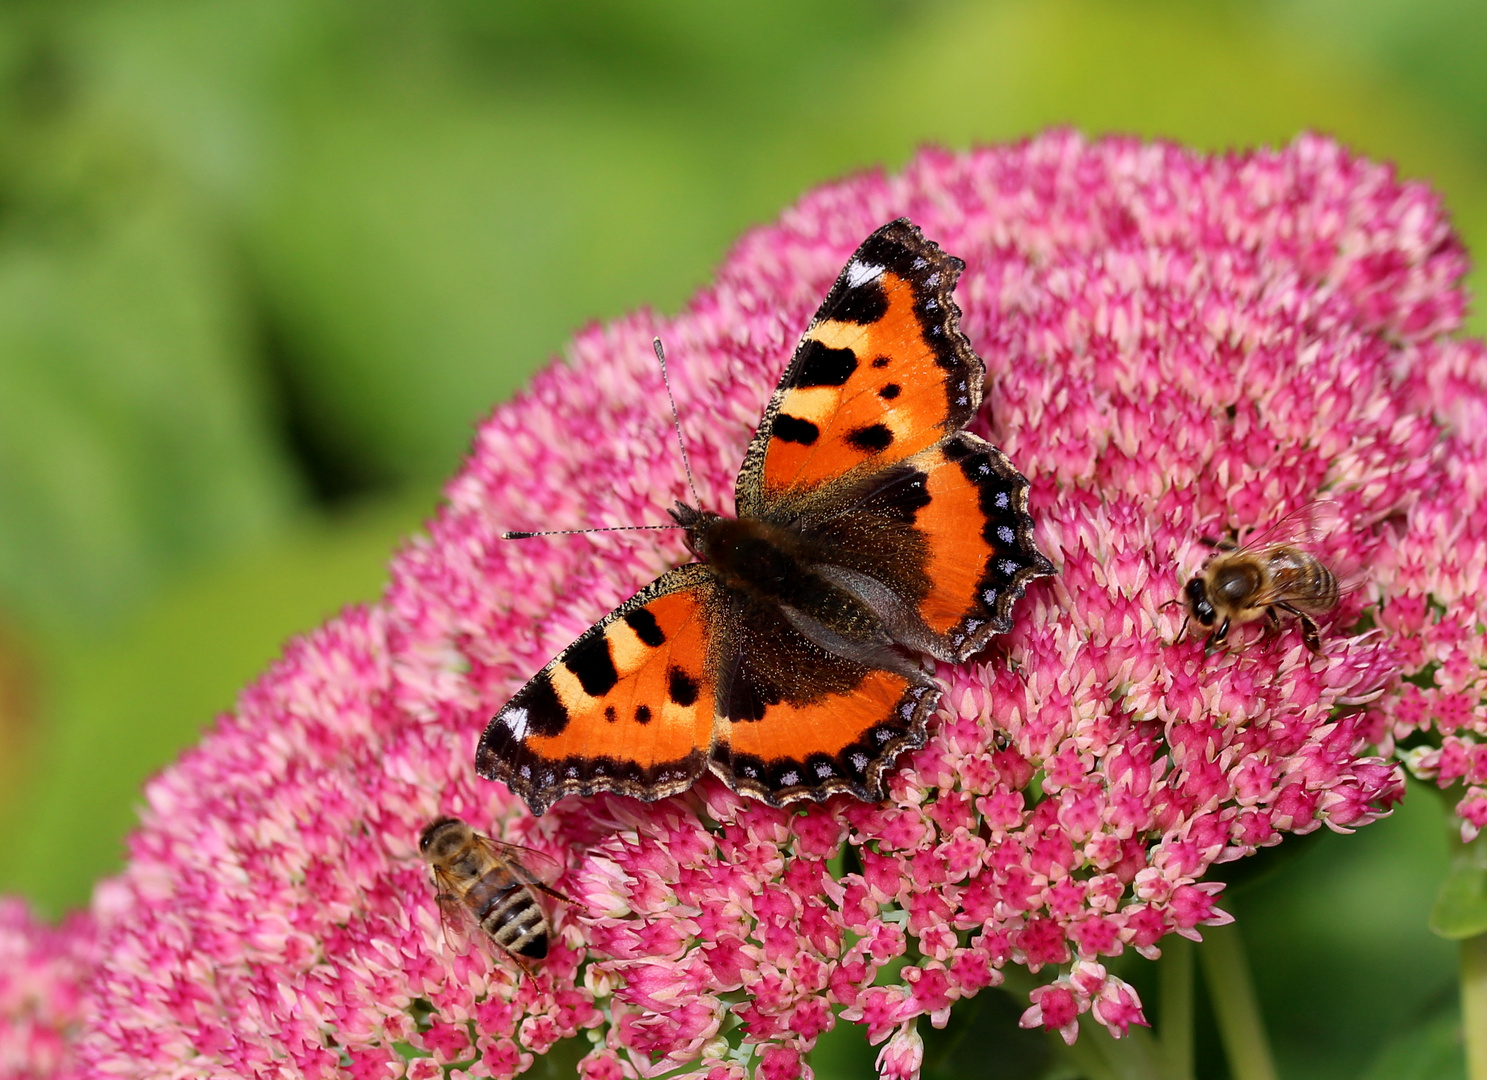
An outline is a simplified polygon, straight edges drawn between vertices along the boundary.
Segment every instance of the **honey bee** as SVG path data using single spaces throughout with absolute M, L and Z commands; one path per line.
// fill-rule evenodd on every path
M 551 926 L 536 892 L 540 891 L 568 903 L 573 901 L 549 886 L 562 872 L 558 862 L 536 851 L 499 842 L 477 832 L 460 819 L 445 816 L 426 827 L 419 840 L 419 850 L 431 868 L 445 925 L 475 922 L 486 937 L 532 977 L 524 959 L 540 960 L 547 956 Z
M 1206 541 L 1218 550 L 1186 584 L 1184 594 L 1189 617 L 1210 630 L 1204 651 L 1208 655 L 1225 642 L 1232 626 L 1265 618 L 1269 633 L 1279 630 L 1281 611 L 1296 617 L 1305 646 L 1314 654 L 1321 654 L 1319 631 L 1313 616 L 1324 614 L 1336 608 L 1341 593 L 1336 575 L 1324 563 L 1294 542 L 1253 543 L 1242 546 L 1228 541 Z

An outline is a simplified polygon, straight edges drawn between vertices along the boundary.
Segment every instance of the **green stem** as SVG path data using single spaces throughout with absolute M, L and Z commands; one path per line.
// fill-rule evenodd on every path
M 1164 943 L 1159 967 L 1160 1009 L 1158 1032 L 1163 1054 L 1167 1062 L 1166 1075 L 1169 1080 L 1194 1080 L 1194 967 L 1192 942 L 1173 934 Z
M 1226 926 L 1205 928 L 1205 940 L 1199 954 L 1233 1080 L 1277 1080 L 1277 1075 L 1237 924 L 1232 923 Z
M 1116 1039 L 1102 1026 L 1086 1015 L 1079 1020 L 1080 1034 L 1074 1046 L 1064 1047 L 1060 1044 L 1057 1054 L 1067 1065 L 1072 1066 L 1074 1074 L 1091 1080 L 1169 1080 L 1165 1071 L 1163 1051 L 1147 1030 L 1137 1027 L 1132 1027 L 1124 1038 Z
M 1466 1051 L 1468 1080 L 1487 1080 L 1487 934 L 1462 939 L 1459 944 L 1462 1022 Z

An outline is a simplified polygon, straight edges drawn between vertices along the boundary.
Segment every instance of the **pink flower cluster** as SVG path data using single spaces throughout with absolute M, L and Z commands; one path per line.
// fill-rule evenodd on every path
M 1433 194 L 1320 138 L 1303 137 L 1284 150 L 1211 158 L 1168 145 L 1051 134 L 1014 146 L 921 155 L 897 176 L 868 175 L 821 189 L 740 243 L 711 286 L 673 320 L 642 314 L 579 334 L 569 355 L 486 421 L 438 519 L 397 558 L 385 602 L 347 612 L 295 645 L 194 750 L 152 782 L 127 871 L 100 891 L 101 939 L 79 1057 L 109 1076 L 513 1077 L 564 1040 L 577 1040 L 582 1076 L 803 1077 L 815 1039 L 841 1020 L 865 1025 L 885 1077 L 916 1077 L 924 1057 L 918 1018 L 943 1026 L 955 1003 L 999 982 L 1008 963 L 1046 974 L 1023 1019 L 1074 1038 L 1083 1015 L 1119 1034 L 1144 1020 L 1136 991 L 1109 972 L 1104 960 L 1227 921 L 1208 869 L 1323 825 L 1343 831 L 1372 821 L 1403 794 L 1395 743 L 1440 725 L 1444 747 L 1410 750 L 1415 768 L 1470 782 L 1466 820 L 1487 819 L 1480 614 L 1487 448 L 1487 373 L 1479 344 L 1457 341 L 1465 261 Z M 1060 571 L 1030 587 L 1012 630 L 975 663 L 938 669 L 946 691 L 927 747 L 903 759 L 880 806 L 847 799 L 777 811 L 706 780 L 688 794 L 651 805 L 611 796 L 565 800 L 535 821 L 505 789 L 473 778 L 472 748 L 488 716 L 534 671 L 598 617 L 683 555 L 680 536 L 602 534 L 509 544 L 503 529 L 657 522 L 686 488 L 649 342 L 661 335 L 704 502 L 727 510 L 741 453 L 797 337 L 850 252 L 875 227 L 904 214 L 968 266 L 956 293 L 964 329 L 988 365 L 987 407 L 976 425 L 1030 477 L 1039 545 Z M 1216 655 L 1182 631 L 1181 587 L 1211 551 L 1202 541 L 1275 521 L 1323 496 L 1338 518 L 1317 551 L 1352 584 L 1313 658 L 1290 623 L 1271 639 L 1246 626 Z M 415 844 L 422 826 L 444 813 L 564 863 L 553 950 L 533 980 L 447 943 Z
M 96 960 L 94 926 L 89 916 L 78 913 L 56 929 L 37 922 L 19 900 L 0 898 L 0 1080 L 62 1080 L 80 1075 L 74 1043 L 88 1012 L 84 983 Z
M 1393 637 L 1406 682 L 1380 704 L 1390 723 L 1379 745 L 1386 751 L 1396 748 L 1415 775 L 1436 781 L 1442 788 L 1465 785 L 1457 806 L 1463 841 L 1471 841 L 1487 824 L 1487 629 L 1482 597 L 1487 596 L 1487 379 L 1487 350 L 1480 341 L 1428 340 L 1406 343 L 1395 360 L 1411 408 L 1438 417 L 1448 434 L 1427 451 L 1438 472 L 1410 510 L 1410 530 L 1402 532 L 1381 587 L 1388 598 L 1380 613 L 1380 625 Z

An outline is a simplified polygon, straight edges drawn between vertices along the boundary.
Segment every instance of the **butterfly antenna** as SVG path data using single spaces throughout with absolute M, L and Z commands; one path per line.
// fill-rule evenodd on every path
M 533 531 L 506 531 L 501 534 L 502 540 L 517 540 L 538 537 L 566 535 L 577 535 L 602 532 L 619 531 L 666 530 L 684 528 L 679 524 L 670 524 L 668 525 L 644 525 L 603 527 L 576 529 Z
M 684 468 L 695 506 L 701 506 L 701 502 L 690 466 L 689 458 L 679 419 L 679 414 L 669 381 L 663 345 L 659 337 L 653 337 L 653 347 L 660 366 L 663 379 L 673 415 L 674 424 L 680 448 Z
M 659 337 L 654 337 L 653 347 L 658 360 L 671 409 L 685 472 L 695 505 L 701 505 L 680 423 L 678 410 L 669 380 L 664 349 Z M 506 531 L 501 534 L 502 540 L 520 540 L 529 538 L 617 531 L 647 531 L 676 529 L 687 527 L 676 523 L 663 525 L 641 525 L 555 530 L 527 531 Z

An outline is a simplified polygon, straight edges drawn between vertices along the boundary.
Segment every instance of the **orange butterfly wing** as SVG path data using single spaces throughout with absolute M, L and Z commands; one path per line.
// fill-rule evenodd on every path
M 877 605 L 898 642 L 946 660 L 963 661 L 1010 626 L 1012 605 L 1033 578 L 1054 572 L 1033 544 L 1027 481 L 995 447 L 962 430 L 980 408 L 985 367 L 961 331 L 952 292 L 964 264 L 923 237 L 919 229 L 902 218 L 879 229 L 852 256 L 808 328 L 753 439 L 737 486 L 738 513 L 794 523 L 806 535 L 830 539 L 820 559 L 859 576 L 859 585 L 881 595 Z
M 864 603 L 882 623 L 884 641 L 958 662 L 1010 627 L 1012 605 L 1032 579 L 1053 569 L 1033 545 L 1027 482 L 996 448 L 961 430 L 977 413 L 985 368 L 958 327 L 959 310 L 950 297 L 963 263 L 928 241 L 905 219 L 875 231 L 850 259 L 801 340 L 751 444 L 736 487 L 738 514 L 789 528 L 804 541 L 812 571 Z M 865 798 L 881 798 L 881 780 L 899 752 L 924 745 L 926 720 L 941 694 L 938 686 L 894 649 L 829 639 L 807 610 L 787 615 L 788 626 L 770 626 L 764 612 L 743 620 L 733 681 L 719 674 L 719 728 L 712 767 L 730 783 L 777 804 L 844 790 Z M 777 640 L 794 632 L 798 638 L 778 657 Z M 790 659 L 805 670 L 791 686 Z M 769 629 L 750 640 L 749 629 L 762 624 Z
M 935 445 L 970 421 L 980 405 L 985 368 L 957 327 L 959 311 L 950 296 L 964 264 L 929 241 L 905 218 L 876 230 L 852 256 L 807 329 L 768 406 L 741 468 L 736 491 L 739 516 L 768 516 L 770 510 L 829 484 L 838 485 L 880 470 Z
M 916 611 L 931 635 L 924 650 L 944 660 L 963 661 L 981 650 L 993 635 L 1007 632 L 1011 626 L 1011 608 L 1033 578 L 1054 573 L 1053 567 L 1033 544 L 1033 522 L 1027 511 L 1028 482 L 996 447 L 969 433 L 961 432 L 914 458 L 911 464 L 924 474 L 928 501 L 913 525 L 926 541 L 928 589 L 917 598 Z
M 706 565 L 692 564 L 669 571 L 600 621 L 541 670 L 492 718 L 477 747 L 476 770 L 484 777 L 505 782 L 539 814 L 561 796 L 609 789 L 651 800 L 686 789 L 704 772 L 712 739 L 714 708 L 708 650 L 719 587 Z

